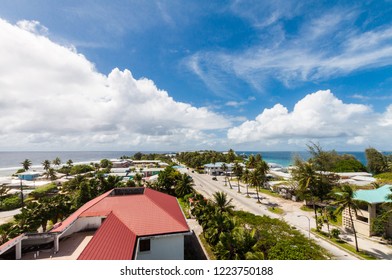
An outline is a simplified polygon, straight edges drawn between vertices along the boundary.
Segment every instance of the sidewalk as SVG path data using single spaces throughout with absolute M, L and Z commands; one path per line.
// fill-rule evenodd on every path
M 259 193 L 260 197 L 263 197 L 262 202 L 266 206 L 271 205 L 269 206 L 275 205 L 275 207 L 279 207 L 284 210 L 285 213 L 282 216 L 286 221 L 292 224 L 301 224 L 300 226 L 304 229 L 309 227 L 309 222 L 304 216 L 308 217 L 310 220 L 310 228 L 316 228 L 316 225 L 313 212 L 304 211 L 299 208 L 304 204 L 301 202 L 297 202 L 290 200 L 278 197 L 274 197 L 263 193 Z M 360 249 L 365 250 L 369 252 L 375 256 L 380 259 L 392 260 L 392 246 L 381 243 L 377 237 L 369 237 L 357 234 L 358 246 Z M 350 244 L 355 246 L 355 242 L 354 235 L 339 227 L 341 234 L 341 238 Z M 240 184 L 242 193 L 239 195 L 247 195 L 242 191 L 246 191 L 246 187 L 242 184 Z M 324 224 L 323 230 L 327 232 L 327 228 Z M 252 197 L 255 192 L 254 189 L 250 189 L 252 192 Z M 330 226 L 331 229 L 336 227 Z M 299 217 L 297 216 L 302 215 Z

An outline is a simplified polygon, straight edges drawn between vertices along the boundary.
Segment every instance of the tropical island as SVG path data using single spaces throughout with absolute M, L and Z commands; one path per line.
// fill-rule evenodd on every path
M 287 168 L 264 162 L 262 154 L 238 155 L 231 149 L 227 152 L 208 151 L 184 152 L 173 154 L 147 154 L 139 153 L 114 160 L 105 159 L 87 164 L 76 164 L 70 159 L 63 165 L 60 158 L 42 161 L 42 172 L 28 172 L 32 162 L 27 159 L 22 162 L 23 169 L 17 171 L 15 175 L 21 186 L 12 188 L 3 183 L 0 189 L 0 210 L 5 211 L 17 209 L 18 213 L 11 219 L 0 221 L 0 258 L 13 259 L 26 257 L 43 258 L 45 254 L 37 252 L 51 250 L 53 258 L 67 238 L 55 237 L 75 213 L 79 213 L 77 218 L 68 223 L 69 228 L 86 216 L 92 204 L 103 205 L 111 197 L 129 196 L 138 197 L 144 196 L 148 199 L 176 197 L 181 210 L 177 210 L 175 205 L 168 206 L 157 202 L 161 210 L 168 207 L 177 213 L 183 212 L 188 224 L 193 221 L 192 226 L 184 227 L 190 232 L 181 237 L 186 241 L 180 259 L 341 259 L 331 251 L 330 246 L 337 246 L 354 258 L 365 259 L 382 258 L 369 249 L 367 244 L 361 249 L 358 237 L 377 240 L 386 244 L 390 242 L 392 233 L 391 212 L 392 192 L 392 158 L 372 148 L 366 149 L 367 165 L 365 166 L 352 155 L 323 150 L 318 144 L 310 143 L 308 147 L 311 157 L 305 161 L 298 157 L 294 159 L 294 165 Z M 100 214 L 102 221 L 93 229 L 89 227 L 93 241 L 95 233 L 102 232 L 105 225 L 115 218 Z M 23 238 L 28 240 L 45 235 L 46 241 L 23 247 Z M 88 245 L 74 258 L 89 257 Z M 134 250 L 141 250 L 143 238 L 141 234 Z M 318 236 L 331 245 L 326 245 L 316 241 L 312 236 Z M 177 217 L 176 223 L 183 223 L 181 217 Z M 133 258 L 144 256 L 133 252 Z M 16 252 L 19 245 L 20 255 Z

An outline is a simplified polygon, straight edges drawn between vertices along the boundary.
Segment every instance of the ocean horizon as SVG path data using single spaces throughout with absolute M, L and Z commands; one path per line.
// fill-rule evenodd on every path
M 57 157 L 61 159 L 62 163 L 64 163 L 70 159 L 74 162 L 87 162 L 98 161 L 105 158 L 108 159 L 114 159 L 119 158 L 122 156 L 132 156 L 139 151 L 0 151 L 0 169 L 13 169 L 22 167 L 21 162 L 27 159 L 32 160 L 32 166 L 41 166 L 44 160 L 49 160 L 51 161 Z M 294 156 L 299 156 L 306 161 L 310 156 L 309 151 L 235 151 L 239 155 L 243 154 L 247 155 L 254 154 L 261 154 L 263 158 L 266 162 L 279 164 L 286 167 L 292 164 Z M 357 158 L 361 162 L 366 165 L 366 157 L 364 151 L 336 151 L 340 154 L 351 154 Z M 143 153 L 158 153 L 162 154 L 171 153 L 176 153 L 176 151 L 140 151 Z

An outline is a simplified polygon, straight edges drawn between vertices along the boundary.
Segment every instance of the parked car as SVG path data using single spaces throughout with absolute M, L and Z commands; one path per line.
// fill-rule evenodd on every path
M 216 177 L 212 177 L 212 181 L 213 180 L 217 181 L 217 178 Z

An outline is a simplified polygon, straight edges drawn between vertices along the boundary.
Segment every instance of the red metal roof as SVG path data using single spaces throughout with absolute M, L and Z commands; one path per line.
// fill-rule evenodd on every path
M 83 251 L 78 258 L 78 260 L 131 260 L 136 242 L 136 235 L 113 214 L 109 214 L 109 215 L 101 226 L 94 235 L 92 239 Z
M 67 219 L 63 222 L 64 223 L 53 231 L 58 232 L 62 231 L 80 217 L 107 216 L 106 220 L 97 231 L 78 259 L 88 260 L 93 260 L 97 259 L 104 260 L 112 259 L 116 260 L 123 259 L 132 259 L 132 256 L 138 236 L 149 236 L 174 233 L 187 232 L 189 229 L 184 216 L 175 197 L 156 191 L 149 189 L 144 189 L 144 194 L 135 194 L 114 196 L 110 195 L 110 191 L 85 204 Z
M 109 191 L 93 199 L 85 204 L 66 219 L 57 227 L 56 227 L 50 231 L 53 232 L 61 232 L 63 231 L 70 225 L 75 221 L 76 221 L 81 214 L 88 209 L 109 195 L 112 191 L 112 190 Z

